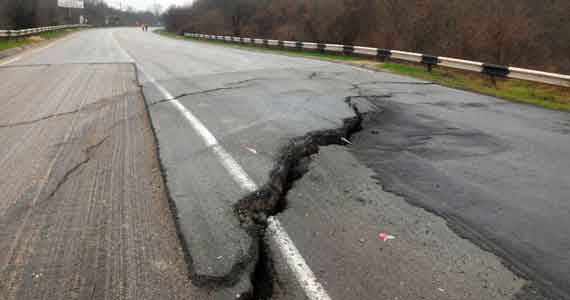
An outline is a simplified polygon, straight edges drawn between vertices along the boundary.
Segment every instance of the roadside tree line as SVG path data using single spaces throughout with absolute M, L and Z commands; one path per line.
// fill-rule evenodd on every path
M 172 7 L 165 13 L 165 20 L 168 30 L 178 32 L 196 32 L 209 34 L 236 35 L 287 40 L 301 40 L 373 46 L 383 48 L 413 51 L 438 55 L 456 57 L 493 63 L 520 66 L 570 74 L 570 0 L 548 0 L 544 1 L 528 0 L 313 0 L 195 0 L 192 5 L 183 7 Z
M 0 9 L 0 29 L 18 29 L 57 25 L 75 23 L 79 23 L 79 16 L 82 15 L 87 18 L 90 24 L 99 26 L 108 25 L 118 25 L 123 26 L 134 25 L 139 22 L 154 24 L 158 23 L 160 19 L 160 8 L 144 11 L 137 11 L 132 8 L 127 6 L 122 10 L 112 7 L 102 0 L 84 0 L 85 9 L 71 9 L 61 8 L 57 6 L 57 0 L 1 0 Z M 110 20 L 109 24 L 106 20 Z

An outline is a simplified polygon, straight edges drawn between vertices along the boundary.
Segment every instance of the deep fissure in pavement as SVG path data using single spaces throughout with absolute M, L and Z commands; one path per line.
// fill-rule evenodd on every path
M 270 173 L 268 182 L 255 191 L 240 199 L 234 206 L 234 210 L 243 228 L 253 239 L 253 244 L 250 251 L 252 259 L 235 265 L 227 276 L 220 278 L 214 278 L 199 276 L 193 271 L 193 262 L 190 254 L 191 250 L 185 242 L 177 216 L 177 209 L 168 189 L 168 179 L 160 155 L 160 151 L 153 122 L 150 124 L 154 135 L 160 167 L 167 194 L 171 212 L 175 219 L 175 226 L 193 284 L 203 287 L 217 288 L 234 286 L 244 276 L 248 276 L 252 284 L 252 289 L 236 296 L 242 299 L 271 299 L 274 289 L 274 260 L 266 237 L 267 218 L 278 214 L 286 209 L 287 205 L 286 196 L 295 181 L 300 179 L 308 170 L 312 155 L 317 154 L 320 146 L 337 145 L 347 145 L 351 136 L 362 129 L 362 124 L 365 113 L 360 112 L 353 99 L 388 98 L 392 95 L 363 95 L 362 91 L 358 85 L 353 85 L 352 90 L 358 90 L 357 95 L 345 97 L 345 102 L 353 111 L 355 116 L 343 119 L 342 127 L 336 129 L 315 131 L 300 137 L 293 138 L 278 150 L 274 165 Z M 151 120 L 150 109 L 154 105 L 175 100 L 190 95 L 205 94 L 222 90 L 243 88 L 249 86 L 243 84 L 254 80 L 246 80 L 227 87 L 180 94 L 172 99 L 163 99 L 153 102 L 145 101 L 147 115 Z M 140 83 L 137 71 L 137 81 L 142 92 L 143 87 Z
M 320 146 L 339 145 L 348 145 L 350 136 L 362 129 L 362 122 L 365 114 L 361 113 L 352 100 L 358 98 L 378 97 L 374 95 L 365 96 L 359 95 L 346 97 L 345 101 L 355 113 L 354 117 L 344 119 L 341 127 L 336 129 L 316 131 L 311 132 L 303 136 L 294 138 L 279 149 L 273 168 L 270 173 L 268 182 L 254 192 L 239 200 L 235 206 L 235 211 L 243 227 L 251 234 L 255 235 L 253 239 L 259 243 L 259 249 L 255 269 L 251 279 L 253 290 L 251 298 L 258 300 L 271 298 L 273 291 L 274 276 L 273 257 L 266 239 L 265 230 L 267 226 L 267 218 L 278 214 L 286 209 L 287 205 L 286 197 L 293 184 L 307 173 L 312 155 L 318 154 Z

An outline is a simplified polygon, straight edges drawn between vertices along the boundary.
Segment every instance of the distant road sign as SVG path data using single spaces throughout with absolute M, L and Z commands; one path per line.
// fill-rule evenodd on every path
M 84 1 L 82 0 L 58 0 L 58 5 L 59 7 L 70 8 L 78 8 L 83 9 L 84 7 Z

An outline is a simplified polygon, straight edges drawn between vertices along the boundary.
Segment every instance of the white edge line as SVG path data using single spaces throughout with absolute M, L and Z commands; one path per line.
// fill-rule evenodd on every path
M 0 66 L 5 66 L 20 60 L 24 57 L 26 57 L 36 53 L 47 49 L 52 47 L 59 42 L 62 42 L 68 39 L 74 35 L 69 35 L 60 39 L 57 39 L 48 43 L 48 44 L 39 48 L 31 49 L 30 50 L 12 58 L 6 61 L 0 63 Z
M 326 292 L 313 273 L 287 233 L 278 220 L 272 216 L 268 218 L 268 232 L 279 248 L 289 267 L 293 271 L 298 282 L 304 290 L 307 297 L 313 300 L 331 300 L 330 296 Z
M 0 62 L 0 66 L 4 66 L 17 61 L 21 59 L 21 56 L 17 56 L 13 58 L 8 60 L 1 63 Z
M 139 70 L 160 92 L 165 98 L 171 104 L 182 114 L 192 127 L 204 141 L 207 147 L 210 147 L 214 153 L 219 159 L 224 167 L 238 184 L 244 189 L 250 192 L 257 190 L 257 186 L 233 157 L 221 146 L 216 138 L 195 115 L 182 104 L 169 92 L 152 77 L 145 72 L 141 65 L 136 64 Z
M 211 147 L 213 151 L 220 160 L 224 167 L 238 184 L 244 189 L 251 192 L 257 190 L 257 186 L 239 164 L 219 143 L 214 136 L 196 116 L 176 99 L 173 95 L 161 85 L 151 76 L 145 72 L 141 65 L 135 63 L 138 69 L 160 92 L 185 118 L 204 141 L 208 147 Z M 332 300 L 315 276 L 287 233 L 276 218 L 270 217 L 268 220 L 268 228 L 271 237 L 278 246 L 289 267 L 295 275 L 299 284 L 303 289 L 307 297 L 311 300 Z

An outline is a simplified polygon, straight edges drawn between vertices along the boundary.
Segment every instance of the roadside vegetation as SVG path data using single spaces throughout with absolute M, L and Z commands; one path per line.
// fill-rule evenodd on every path
M 0 40 L 0 52 L 6 50 L 14 48 L 22 47 L 30 45 L 41 42 L 46 40 L 50 40 L 63 37 L 64 36 L 71 33 L 82 29 L 76 28 L 78 29 L 66 29 L 60 30 L 41 33 L 37 35 L 15 39 Z
M 178 33 L 189 32 L 220 35 L 253 37 L 271 39 L 306 41 L 365 46 L 430 54 L 559 73 L 570 74 L 570 0 L 550 0 L 546 1 L 524 0 L 337 0 L 195 0 L 188 6 L 170 8 L 163 16 L 167 30 Z
M 297 56 L 330 61 L 343 63 L 375 70 L 389 72 L 429 81 L 448 87 L 469 91 L 496 97 L 515 102 L 529 104 L 555 110 L 570 111 L 570 89 L 513 79 L 498 79 L 494 81 L 485 75 L 442 68 L 435 68 L 430 72 L 422 65 L 391 61 L 384 63 L 360 57 L 347 55 L 304 51 L 271 47 L 263 47 L 251 45 L 231 43 L 220 41 L 197 39 L 183 36 L 163 30 L 157 30 L 156 33 L 172 38 L 195 41 L 240 49 L 273 53 L 292 56 Z
M 75 24 L 79 23 L 80 15 L 87 16 L 89 25 L 100 26 L 133 26 L 138 23 L 157 24 L 160 22 L 160 15 L 162 11 L 162 7 L 157 0 L 144 11 L 136 10 L 127 4 L 123 9 L 118 9 L 111 6 L 106 2 L 112 2 L 119 3 L 116 1 L 84 0 L 85 9 L 73 9 L 70 11 L 57 5 L 58 1 L 54 0 L 1 0 L 0 9 L 0 29 L 21 29 L 66 24 Z
M 20 39 L 18 40 L 0 40 L 0 51 L 3 51 L 9 49 L 23 46 L 29 43 L 29 40 L 27 39 Z
M 488 77 L 482 74 L 465 72 L 443 68 L 436 68 L 429 72 L 422 66 L 400 63 L 391 63 L 377 63 L 377 68 L 383 70 L 402 75 L 404 75 L 437 83 L 443 86 L 474 92 L 497 97 L 515 102 L 530 104 L 556 110 L 570 111 L 570 89 L 514 79 L 498 79 L 494 82 Z

